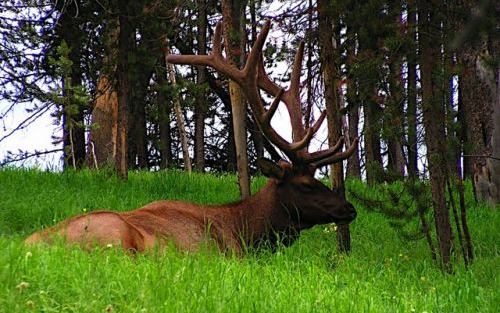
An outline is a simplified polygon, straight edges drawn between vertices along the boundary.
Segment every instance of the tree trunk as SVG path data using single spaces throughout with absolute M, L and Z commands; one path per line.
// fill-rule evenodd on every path
M 143 3 L 133 9 L 137 12 L 133 16 L 133 22 L 141 36 L 132 42 L 134 47 L 128 52 L 131 57 L 129 59 L 129 66 L 133 75 L 131 80 L 132 86 L 129 104 L 129 166 L 134 168 L 145 169 L 149 167 L 149 155 L 148 146 L 152 143 L 149 141 L 147 127 L 152 124 L 147 122 L 147 118 L 149 118 L 147 109 L 149 100 L 148 97 L 150 91 L 149 87 L 159 60 L 161 60 L 159 64 L 163 64 L 163 50 L 166 44 L 165 35 L 165 31 L 170 30 L 166 22 L 154 18 L 162 9 L 158 7 L 149 7 L 147 3 Z
M 146 97 L 149 83 L 153 74 L 154 68 L 154 64 L 143 60 L 149 58 L 145 56 L 137 56 L 141 59 L 141 63 L 136 62 L 132 63 L 129 62 L 129 66 L 135 68 L 134 73 L 133 85 L 134 87 L 131 93 L 131 100 L 129 103 L 129 132 L 128 136 L 129 154 L 129 165 L 133 168 L 144 169 L 148 169 L 148 149 L 146 113 Z M 148 52 L 154 55 L 160 54 L 158 52 L 153 50 L 153 49 L 147 49 Z M 133 52 L 137 55 L 141 49 L 137 49 Z M 136 69 L 142 69 L 139 71 Z
M 383 122 L 382 127 L 385 140 L 387 144 L 387 165 L 385 179 L 390 181 L 404 178 L 405 168 L 405 160 L 403 150 L 404 126 L 403 101 L 403 89 L 402 70 L 403 55 L 401 51 L 401 47 L 395 47 L 389 46 L 384 53 L 384 62 L 387 68 L 387 77 L 384 89 L 388 90 L 384 103 Z M 381 17 L 383 22 L 385 22 L 385 38 L 397 39 L 399 36 L 399 29 L 402 25 L 401 20 L 401 6 L 399 2 L 389 2 L 388 14 Z
M 181 107 L 178 91 L 174 89 L 174 109 L 177 121 L 179 132 L 179 136 L 181 143 L 182 150 L 184 163 L 184 170 L 190 173 L 192 170 L 191 160 L 189 154 L 189 150 L 187 133 L 185 127 L 185 122 L 183 113 Z M 165 61 L 167 68 L 169 79 L 173 87 L 177 86 L 176 85 L 175 69 L 173 64 L 167 62 L 167 57 L 170 53 L 170 47 L 166 45 L 165 50 Z
M 243 199 L 250 196 L 250 179 L 248 167 L 247 144 L 247 140 L 245 123 L 246 119 L 246 100 L 243 93 L 240 88 L 234 81 L 230 81 L 229 86 L 232 109 L 234 136 L 236 151 L 237 170 L 241 197 Z M 228 58 L 233 65 L 240 67 L 243 62 L 244 38 L 244 17 L 246 1 L 236 0 L 223 0 L 222 5 L 223 23 L 225 47 Z
M 247 114 L 247 128 L 250 133 L 251 139 L 253 143 L 255 152 L 256 159 L 264 157 L 264 150 L 265 142 L 266 138 L 263 135 L 259 127 L 255 122 L 253 115 L 254 114 Z M 274 153 L 271 150 L 270 154 Z
M 143 79 L 138 79 L 134 83 L 134 88 L 131 97 L 132 100 L 129 107 L 129 122 L 128 139 L 129 153 L 128 157 L 129 161 L 129 166 L 135 169 L 148 169 L 148 160 L 146 120 L 146 109 L 145 100 L 147 88 L 147 84 L 142 84 Z M 146 74 L 145 76 L 149 76 L 147 81 L 148 83 L 151 76 Z M 145 69 L 143 70 L 149 72 Z
M 222 102 L 222 110 L 227 114 L 227 118 L 222 119 L 222 127 L 227 130 L 227 141 L 225 146 L 220 148 L 224 151 L 224 155 L 221 160 L 217 160 L 224 165 L 222 170 L 230 172 L 235 172 L 236 168 L 236 156 L 234 140 L 234 134 L 232 120 L 231 104 L 231 100 L 229 94 L 219 81 L 212 76 L 208 76 L 208 82 L 210 87 L 213 92 L 215 92 Z
M 331 13 L 332 9 L 329 5 L 329 1 L 318 1 L 318 27 L 320 51 L 320 56 L 325 90 L 324 94 L 328 120 L 328 137 L 329 147 L 334 146 L 341 136 L 342 127 L 341 102 L 342 104 L 340 91 L 338 87 L 340 79 L 340 54 L 338 50 L 340 35 L 338 24 L 332 17 Z M 338 225 L 337 230 L 337 248 L 341 253 L 348 253 L 351 249 L 351 245 L 350 234 L 348 225 Z M 344 186 L 343 163 L 339 162 L 334 164 L 330 165 L 330 177 L 332 184 L 332 188 L 340 190 L 344 193 Z
M 398 178 L 402 179 L 404 176 L 406 163 L 403 152 L 404 121 L 403 106 L 403 94 L 402 83 L 401 62 L 401 56 L 396 52 L 391 52 L 392 59 L 389 59 L 389 88 L 390 94 L 387 100 L 384 115 L 390 119 L 383 124 L 386 128 L 388 136 L 387 140 L 388 150 L 388 161 L 387 168 L 390 176 L 394 175 L 394 178 Z
M 493 113 L 493 105 L 495 101 L 495 78 L 492 70 L 484 66 L 482 55 L 488 47 L 486 38 L 477 43 L 461 47 L 457 52 L 458 60 L 462 69 L 459 82 L 460 90 L 459 98 L 461 111 L 460 113 L 463 132 L 463 141 L 464 145 L 463 150 L 465 155 L 474 155 L 464 159 L 464 174 L 469 177 L 472 177 L 474 164 L 478 164 L 485 165 L 485 159 L 479 156 L 489 155 L 492 147 L 489 141 L 492 134 L 494 125 L 492 117 Z
M 359 123 L 359 104 L 355 102 L 355 100 L 351 102 L 350 101 L 348 106 L 349 126 L 349 140 L 359 137 L 358 127 Z M 356 150 L 347 160 L 347 167 L 346 176 L 352 178 L 357 179 L 361 179 L 361 168 L 359 154 Z M 348 87 L 348 94 L 353 91 L 355 92 L 354 87 Z M 354 99 L 347 95 L 348 99 Z
M 360 1 L 353 4 L 351 10 L 356 10 L 365 17 L 360 20 L 356 13 L 350 19 L 353 30 L 356 32 L 357 42 L 356 50 L 358 63 L 354 72 L 354 76 L 358 79 L 359 85 L 358 89 L 359 93 L 359 98 L 363 106 L 364 120 L 364 139 L 365 171 L 368 184 L 374 184 L 382 181 L 383 177 L 383 167 L 381 149 L 381 140 L 382 120 L 383 110 L 381 105 L 383 98 L 379 96 L 380 86 L 382 82 L 380 71 L 383 67 L 384 59 L 381 48 L 381 44 L 386 33 L 386 22 L 380 19 L 384 17 L 383 10 L 388 9 L 380 3 L 382 2 L 372 1 Z M 374 10 L 379 10 L 377 14 L 373 14 Z
M 108 166 L 114 167 L 115 158 L 117 149 L 118 119 L 118 95 L 115 83 L 113 78 L 116 74 L 116 66 L 118 38 L 120 31 L 119 24 L 117 19 L 109 19 L 104 32 L 104 42 L 106 54 L 103 60 L 103 71 L 101 71 L 97 84 L 94 106 L 91 119 L 92 120 L 88 152 L 88 166 L 98 169 Z
M 82 32 L 79 27 L 80 20 L 77 13 L 79 3 L 75 2 L 76 3 L 65 6 L 64 10 L 59 20 L 62 40 L 66 42 L 70 50 L 68 57 L 72 63 L 71 70 L 68 77 L 64 77 L 64 97 L 73 103 L 66 103 L 63 109 L 63 138 L 64 168 L 71 166 L 75 168 L 81 168 L 84 166 L 86 157 L 84 119 L 85 109 L 81 103 L 74 103 L 73 92 L 73 88 L 81 86 L 82 82 L 81 58 L 82 40 Z M 65 107 L 69 105 L 70 107 L 77 106 L 76 110 Z
M 365 160 L 366 164 L 365 166 L 367 183 L 371 185 L 381 182 L 382 172 L 383 172 L 382 163 L 381 147 L 380 128 L 381 127 L 380 118 L 382 110 L 379 104 L 371 98 L 377 93 L 376 86 L 376 80 L 374 86 L 369 82 L 367 82 L 369 88 L 364 90 L 365 98 L 363 102 L 364 106 L 364 114 L 365 120 L 364 124 L 365 134 Z M 371 89 L 371 92 L 367 91 Z
M 327 13 L 332 10 L 328 8 L 328 2 L 318 1 L 318 20 L 319 24 L 318 29 L 319 34 L 320 56 L 324 82 L 324 94 L 327 113 L 328 141 L 330 147 L 335 145 L 341 135 L 342 118 L 341 113 L 341 96 L 339 88 L 340 74 L 339 57 L 334 44 L 337 45 L 340 37 L 336 32 L 336 28 L 332 19 Z M 343 187 L 343 170 L 341 162 L 330 165 L 332 184 L 335 188 Z
M 500 70 L 498 67 L 495 71 L 496 81 L 496 97 L 494 105 L 494 109 L 493 118 L 496 122 L 494 128 L 493 133 L 491 137 L 492 155 L 493 158 L 488 158 L 486 165 L 487 168 L 491 174 L 491 180 L 489 188 L 489 199 L 487 199 L 492 205 L 496 205 L 500 204 L 500 121 L 500 99 Z
M 117 130 L 116 151 L 114 163 L 115 169 L 119 177 L 123 179 L 128 179 L 128 109 L 130 98 L 131 85 L 129 67 L 128 52 L 132 49 L 134 40 L 134 34 L 132 26 L 129 19 L 130 15 L 128 9 L 129 5 L 128 1 L 119 1 L 119 28 L 120 30 L 118 40 L 118 59 L 116 75 L 118 99 Z
M 376 184 L 382 180 L 383 172 L 381 148 L 381 125 L 382 109 L 379 103 L 378 93 L 379 89 L 378 86 L 379 78 L 377 73 L 378 67 L 372 64 L 368 64 L 367 71 L 370 71 L 366 76 L 358 77 L 360 82 L 359 88 L 360 94 L 360 99 L 363 105 L 364 119 L 365 165 L 367 184 Z M 361 54 L 375 57 L 377 53 L 376 38 L 366 36 L 360 38 L 358 51 Z M 372 61 L 364 61 L 367 62 L 374 62 Z
M 463 130 L 464 154 L 472 156 L 464 158 L 464 171 L 468 176 L 472 176 L 474 166 L 479 167 L 486 165 L 487 162 L 483 156 L 490 155 L 494 147 L 493 142 L 490 142 L 494 131 L 494 120 L 493 116 L 495 97 L 495 86 L 493 70 L 488 69 L 482 65 L 481 54 L 479 47 L 476 49 L 468 47 L 462 47 L 459 53 L 459 59 L 463 67 L 463 71 L 460 80 L 460 106 L 463 111 L 461 112 L 463 125 Z M 475 184 L 476 197 L 480 198 L 484 195 L 489 194 L 489 190 L 485 190 L 482 186 Z
M 359 90 L 359 78 L 351 74 L 348 77 L 348 81 L 346 95 L 347 102 L 349 127 L 348 132 L 350 140 L 359 137 L 359 130 L 358 132 L 360 107 L 359 103 L 360 101 L 358 96 Z M 351 27 L 349 27 L 346 43 L 347 61 L 346 60 L 347 73 L 351 73 L 357 56 L 356 47 L 357 42 L 355 34 L 356 30 Z M 361 179 L 361 168 L 359 152 L 357 151 L 347 159 L 347 167 L 346 176 L 357 179 Z
M 195 159 L 195 167 L 197 171 L 204 172 L 205 168 L 205 140 L 204 136 L 205 126 L 205 117 L 207 109 L 207 102 L 205 89 L 203 87 L 207 82 L 206 71 L 206 67 L 198 64 L 197 69 L 197 83 L 202 89 L 196 94 L 195 113 L 195 140 L 194 138 L 195 151 L 194 155 Z M 198 54 L 202 55 L 206 55 L 206 44 L 207 38 L 206 34 L 207 30 L 207 5 L 206 0 L 197 1 L 198 11 L 197 23 L 198 29 Z
M 118 116 L 118 97 L 115 87 L 110 78 L 107 74 L 103 73 L 99 78 L 96 90 L 97 95 L 92 113 L 92 122 L 89 149 L 89 166 L 99 169 L 112 164 L 116 153 L 116 143 Z
M 407 153 L 408 163 L 407 167 L 409 178 L 418 178 L 418 153 L 417 130 L 417 74 L 416 63 L 417 59 L 416 50 L 413 45 L 416 43 L 416 19 L 417 11 L 415 6 L 409 4 L 408 11 L 408 20 L 410 32 L 410 39 L 412 44 L 408 50 L 407 55 L 407 65 L 408 69 L 407 80 L 407 112 L 406 116 L 407 122 Z
M 267 139 L 264 137 L 262 132 L 258 126 L 255 122 L 254 116 L 250 111 L 247 115 L 247 127 L 254 145 L 255 153 L 257 159 L 264 157 L 264 150 L 266 143 Z M 251 42 L 254 43 L 257 38 L 257 28 L 258 24 L 257 19 L 257 15 L 256 0 L 250 0 L 248 5 L 250 12 L 251 38 Z M 268 151 L 271 155 L 277 151 Z
M 166 88 L 167 82 L 166 76 L 167 76 L 166 68 L 161 68 L 163 69 L 157 71 L 157 82 L 159 86 L 158 99 L 158 104 L 159 117 L 158 115 L 159 132 L 160 160 L 159 165 L 161 169 L 168 169 L 172 162 L 171 141 L 170 115 L 171 109 L 168 100 L 167 92 Z M 164 60 L 162 55 L 160 63 Z
M 357 91 L 357 85 L 354 81 L 350 86 L 347 87 L 347 92 L 346 94 L 348 106 L 348 122 L 349 120 L 348 129 L 348 138 L 351 142 L 355 138 L 359 138 L 359 130 L 358 132 L 360 107 L 358 101 L 359 101 L 356 95 Z M 357 151 L 347 159 L 347 165 L 346 176 L 352 178 L 357 179 L 361 179 L 361 168 L 359 152 Z
M 445 127 L 445 101 L 443 86 L 449 86 L 443 83 L 444 78 L 440 70 L 442 67 L 440 45 L 436 43 L 442 38 L 433 35 L 435 30 L 440 28 L 441 21 L 428 3 L 421 1 L 419 7 L 421 14 L 419 14 L 420 46 L 420 61 L 422 96 L 423 118 L 428 161 L 436 231 L 438 240 L 442 267 L 447 273 L 452 271 L 451 259 L 452 243 L 453 242 L 449 212 L 446 202 L 445 188 L 448 177 L 447 168 L 447 147 Z

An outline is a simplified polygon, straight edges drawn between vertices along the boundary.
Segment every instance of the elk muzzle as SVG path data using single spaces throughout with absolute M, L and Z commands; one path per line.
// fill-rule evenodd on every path
M 346 206 L 343 209 L 341 214 L 335 218 L 334 219 L 335 223 L 340 225 L 344 225 L 348 224 L 354 220 L 357 216 L 357 212 L 352 204 L 347 202 Z

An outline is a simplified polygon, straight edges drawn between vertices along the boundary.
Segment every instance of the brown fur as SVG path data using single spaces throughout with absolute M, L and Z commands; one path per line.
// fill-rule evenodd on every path
M 343 195 L 329 189 L 313 177 L 311 172 L 293 169 L 290 164 L 283 162 L 279 166 L 274 164 L 263 170 L 271 179 L 263 188 L 250 198 L 231 205 L 213 206 L 206 206 L 178 201 L 156 201 L 135 210 L 120 213 L 108 211 L 97 211 L 75 217 L 61 222 L 52 227 L 35 233 L 24 241 L 28 244 L 43 242 L 51 243 L 56 235 L 73 244 L 79 244 L 83 247 L 89 249 L 94 245 L 120 245 L 125 249 L 143 252 L 151 249 L 155 246 L 163 247 L 170 241 L 179 249 L 185 251 L 197 251 L 204 243 L 215 242 L 221 251 L 232 251 L 239 255 L 244 251 L 244 247 L 250 247 L 265 239 L 272 239 L 275 233 L 289 234 L 287 244 L 292 243 L 300 231 L 315 225 L 334 222 L 347 223 L 355 218 L 356 213 L 352 205 L 346 201 Z

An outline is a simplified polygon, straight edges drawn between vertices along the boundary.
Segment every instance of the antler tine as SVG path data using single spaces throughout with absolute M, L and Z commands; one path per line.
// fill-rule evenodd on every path
M 276 84 L 270 79 L 265 70 L 263 61 L 262 56 L 259 60 L 258 66 L 258 70 L 257 83 L 259 87 L 269 94 L 275 97 L 282 88 Z
M 259 33 L 249 54 L 245 65 L 243 71 L 245 73 L 249 75 L 246 75 L 254 81 L 258 75 L 259 70 L 259 66 L 255 66 L 256 64 L 259 65 L 261 59 L 263 46 L 269 32 L 271 24 L 270 20 L 266 20 Z
M 327 115 L 327 111 L 325 110 L 323 110 L 319 118 L 318 119 L 311 128 L 312 128 L 314 132 L 315 134 L 323 122 Z
M 305 134 L 301 140 L 297 142 L 292 143 L 291 148 L 294 151 L 299 151 L 307 147 L 315 134 L 318 130 L 324 120 L 326 116 L 326 111 L 323 111 L 319 118 L 315 123 L 314 126 L 309 128 L 305 129 Z M 308 156 L 311 155 L 307 152 L 303 151 L 301 154 L 301 158 L 300 158 L 302 162 L 309 162 L 308 160 Z
M 243 83 L 244 73 L 237 68 L 226 61 L 222 54 L 221 42 L 222 36 L 222 23 L 218 22 L 216 26 L 213 41 L 213 49 L 211 54 L 207 55 L 167 55 L 167 61 L 171 63 L 189 65 L 204 65 L 212 67 L 222 74 L 231 78 L 241 84 Z
M 294 58 L 294 61 L 292 69 L 291 80 L 291 84 L 289 90 L 293 92 L 296 97 L 299 98 L 300 90 L 300 81 L 304 51 L 305 45 L 303 41 L 301 41 L 298 48 Z
M 336 153 L 340 150 L 343 142 L 343 137 L 341 137 L 335 146 L 327 150 L 319 152 L 325 154 L 320 157 L 322 158 L 317 158 L 316 157 L 317 161 L 312 161 L 308 162 L 316 168 L 322 167 L 322 166 L 339 162 L 348 158 L 356 151 L 359 139 L 356 137 L 352 142 L 348 149 L 340 153 Z M 327 157 L 327 152 L 332 154 Z
M 300 140 L 306 137 L 309 132 L 304 128 L 302 111 L 300 97 L 300 81 L 304 51 L 305 46 L 303 41 L 301 41 L 295 55 L 290 80 L 291 80 L 289 89 L 287 91 L 286 104 L 289 111 L 291 121 L 293 130 L 293 135 L 292 133 L 293 140 Z M 309 141 L 313 138 L 311 135 Z M 309 142 L 305 145 L 307 146 Z
M 290 147 L 293 151 L 298 151 L 307 147 L 317 129 L 310 131 L 303 128 L 302 113 L 300 106 L 300 74 L 304 48 L 304 44 L 301 43 L 295 57 L 294 66 L 293 66 L 290 89 L 289 87 L 282 96 L 281 99 L 285 104 L 291 121 L 293 134 L 292 135 L 293 142 Z M 258 78 L 257 80 L 258 86 L 269 94 L 276 97 L 282 88 L 277 85 L 270 79 L 265 70 L 262 58 L 258 62 Z
M 292 138 L 294 142 L 290 145 L 290 149 L 294 152 L 300 152 L 300 157 L 296 156 L 295 159 L 299 159 L 302 163 L 304 156 L 308 153 L 300 150 L 306 149 L 311 140 L 326 116 L 326 111 L 321 115 L 314 127 L 306 129 L 304 128 L 302 111 L 300 103 L 300 85 L 301 69 L 303 58 L 305 44 L 301 42 L 295 56 L 291 77 L 291 83 L 289 88 L 284 93 L 281 98 L 287 108 L 292 126 Z M 280 92 L 281 88 L 270 79 L 265 71 L 262 59 L 260 58 L 258 70 L 258 86 L 275 97 Z
M 322 159 L 328 158 L 340 151 L 344 143 L 344 138 L 342 135 L 338 140 L 335 145 L 327 149 L 308 154 L 310 155 L 307 158 L 307 162 L 312 163 L 316 162 Z
M 266 124 L 270 124 L 270 122 L 276 111 L 283 95 L 284 91 L 284 89 L 280 89 L 280 90 L 273 101 L 267 112 L 263 115 L 261 121 Z

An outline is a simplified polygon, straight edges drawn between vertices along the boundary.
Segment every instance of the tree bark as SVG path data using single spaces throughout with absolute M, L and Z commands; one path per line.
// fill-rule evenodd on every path
M 487 168 L 491 174 L 491 180 L 489 188 L 489 198 L 487 199 L 492 205 L 496 205 L 500 204 L 500 121 L 500 99 L 500 69 L 498 68 L 494 71 L 496 78 L 496 97 L 494 105 L 494 109 L 493 118 L 496 122 L 494 126 L 493 133 L 491 137 L 492 155 L 493 158 L 488 158 L 486 165 Z M 500 47 L 500 41 L 499 44 L 497 47 Z
M 132 26 L 129 19 L 130 15 L 128 9 L 129 5 L 128 1 L 119 1 L 118 9 L 120 14 L 119 19 L 119 26 L 118 49 L 117 53 L 118 59 L 116 75 L 118 100 L 116 153 L 114 162 L 115 170 L 120 178 L 124 179 L 128 179 L 128 109 L 130 98 L 131 83 L 130 78 L 128 54 L 133 45 L 134 39 L 134 34 Z
M 358 124 L 359 126 L 359 104 L 355 102 L 357 100 L 351 100 L 348 105 L 349 129 L 349 139 L 351 139 L 359 137 Z M 352 178 L 357 179 L 361 179 L 361 168 L 359 154 L 357 150 L 347 160 L 347 167 L 346 176 Z M 355 87 L 348 87 L 348 94 L 354 91 Z M 356 99 L 348 95 L 346 99 Z
M 134 87 L 131 91 L 129 106 L 129 132 L 128 136 L 129 156 L 129 166 L 138 169 L 148 169 L 148 149 L 146 111 L 146 96 L 148 89 L 148 85 L 154 72 L 154 64 L 143 60 L 152 56 L 139 56 L 138 54 L 141 49 L 137 49 L 134 52 L 142 62 L 129 63 L 129 67 L 134 67 L 134 78 L 132 84 Z M 146 50 L 153 55 L 160 54 L 158 49 L 155 50 L 150 48 Z
M 381 147 L 380 128 L 381 127 L 380 118 L 382 111 L 381 107 L 375 100 L 371 99 L 377 92 L 375 85 L 368 83 L 370 88 L 364 90 L 365 98 L 363 102 L 365 121 L 364 120 L 365 138 L 365 160 L 366 164 L 365 166 L 367 183 L 371 185 L 381 182 L 382 172 L 383 172 L 382 163 Z M 371 89 L 371 92 L 367 91 Z
M 356 62 L 357 53 L 356 50 L 357 41 L 355 36 L 356 30 L 354 26 L 348 26 L 348 33 L 346 41 L 346 51 L 347 55 L 346 66 L 348 75 L 347 79 L 348 83 L 347 85 L 346 96 L 348 112 L 348 129 L 349 139 L 351 139 L 359 137 L 359 130 L 360 106 L 359 104 L 360 100 L 358 96 L 359 92 L 359 78 L 351 74 Z M 357 179 L 361 179 L 361 166 L 359 152 L 357 151 L 347 159 L 347 167 L 346 176 Z
M 383 66 L 384 59 L 379 45 L 383 40 L 386 30 L 386 23 L 380 20 L 383 15 L 382 11 L 386 9 L 380 2 L 372 1 L 367 1 L 363 2 L 356 2 L 351 9 L 357 11 L 365 17 L 361 20 L 356 16 L 351 17 L 353 25 L 357 34 L 357 43 L 358 67 L 362 68 L 354 72 L 359 81 L 359 98 L 363 106 L 364 120 L 364 137 L 365 169 L 366 177 L 368 184 L 375 184 L 383 180 L 383 167 L 381 150 L 382 110 L 381 104 L 383 99 L 379 95 L 381 79 L 380 71 Z M 380 14 L 373 14 L 374 10 L 379 10 Z
M 81 86 L 82 82 L 81 58 L 82 40 L 82 31 L 79 26 L 80 19 L 76 13 L 80 4 L 78 0 L 74 4 L 66 5 L 59 20 L 62 40 L 66 42 L 69 48 L 69 59 L 72 63 L 70 77 L 64 77 L 64 97 L 71 100 L 74 87 Z M 85 108 L 79 103 L 67 103 L 63 109 L 63 138 L 64 168 L 71 166 L 75 168 L 81 168 L 85 165 L 86 153 L 85 129 L 84 122 Z M 77 106 L 76 111 L 72 108 L 66 108 L 66 105 L 73 106 Z
M 329 147 L 334 146 L 341 136 L 342 129 L 341 100 L 341 92 L 338 87 L 340 79 L 340 53 L 338 49 L 340 42 L 340 28 L 337 21 L 333 19 L 331 14 L 333 10 L 328 1 L 318 1 L 318 27 L 321 63 L 323 75 L 325 92 L 325 104 L 327 112 L 328 130 L 328 137 Z M 348 225 L 338 225 L 337 230 L 337 249 L 343 253 L 348 253 L 351 249 L 350 231 Z M 330 165 L 330 176 L 332 188 L 340 190 L 344 193 L 344 186 L 343 163 L 339 162 Z
M 247 140 L 245 123 L 246 119 L 246 99 L 241 89 L 235 82 L 230 80 L 229 86 L 232 110 L 234 137 L 236 152 L 237 171 L 241 198 L 243 199 L 250 196 L 250 179 L 248 167 L 247 144 Z M 228 58 L 233 65 L 240 67 L 243 61 L 244 39 L 244 14 L 246 5 L 246 1 L 236 0 L 223 0 L 222 5 L 223 23 L 225 47 Z
M 486 165 L 486 160 L 482 156 L 490 155 L 494 147 L 490 141 L 492 137 L 494 126 L 493 109 L 495 98 L 495 87 L 491 88 L 493 82 L 494 86 L 494 77 L 493 72 L 481 65 L 481 51 L 468 47 L 462 47 L 459 52 L 459 60 L 463 67 L 463 71 L 460 77 L 460 103 L 463 126 L 463 141 L 464 145 L 463 149 L 465 155 L 474 155 L 464 159 L 464 174 L 470 177 L 472 177 L 474 164 L 483 166 Z M 476 192 L 481 187 L 475 185 Z
M 384 115 L 390 119 L 383 124 L 386 128 L 388 136 L 387 140 L 388 150 L 388 159 L 387 168 L 391 177 L 402 179 L 404 176 L 406 163 L 403 152 L 404 121 L 403 106 L 403 94 L 402 81 L 401 64 L 402 62 L 401 57 L 398 52 L 391 52 L 391 58 L 389 60 L 389 88 L 390 94 L 387 100 Z M 394 13 L 395 17 L 400 15 Z M 398 6 L 395 10 L 399 10 Z
M 407 65 L 408 69 L 407 82 L 407 111 L 406 115 L 407 123 L 407 153 L 408 163 L 407 167 L 409 178 L 418 178 L 418 153 L 417 130 L 417 67 L 416 69 L 417 56 L 415 47 L 416 43 L 416 28 L 417 22 L 416 18 L 417 12 L 415 5 L 409 4 L 408 13 L 409 32 L 411 43 L 407 53 Z
M 197 69 L 197 83 L 201 89 L 196 95 L 195 112 L 195 140 L 194 138 L 195 151 L 194 155 L 195 159 L 195 167 L 197 171 L 204 172 L 205 168 L 205 140 L 204 136 L 205 126 L 205 117 L 207 109 L 206 96 L 207 94 L 204 89 L 207 82 L 206 71 L 206 67 L 198 64 Z M 207 4 L 206 0 L 197 0 L 198 12 L 197 22 L 198 30 L 198 54 L 202 55 L 206 55 L 206 44 L 207 38 L 206 34 L 207 30 Z
M 422 95 L 423 120 L 425 128 L 425 137 L 427 149 L 427 157 L 429 168 L 436 232 L 438 240 L 442 267 L 447 273 L 452 271 L 451 259 L 452 243 L 452 235 L 449 211 L 446 203 L 445 188 L 448 178 L 447 167 L 447 146 L 445 126 L 445 101 L 443 86 L 449 86 L 442 82 L 444 78 L 439 69 L 443 67 L 440 48 L 436 42 L 440 42 L 440 37 L 433 36 L 435 30 L 440 29 L 441 20 L 437 17 L 430 4 L 425 1 L 420 1 L 419 6 L 420 12 L 419 16 L 420 60 Z
M 184 170 L 190 173 L 192 170 L 191 160 L 189 154 L 188 138 L 186 133 L 184 116 L 182 111 L 179 97 L 178 92 L 175 88 L 177 84 L 176 83 L 175 70 L 174 65 L 167 62 L 167 57 L 170 53 L 170 47 L 166 45 L 165 50 L 165 62 L 167 66 L 167 69 L 170 82 L 174 88 L 174 109 L 177 121 L 179 132 L 179 136 L 181 143 L 182 150 L 184 163 Z
M 159 86 L 158 99 L 158 106 L 159 114 L 158 118 L 159 128 L 160 161 L 159 165 L 161 169 L 168 169 L 172 162 L 171 141 L 171 137 L 170 118 L 171 108 L 168 99 L 166 87 L 167 83 L 167 75 L 166 66 L 164 69 L 162 66 L 162 69 L 157 71 L 157 82 Z M 160 65 L 164 59 L 162 55 Z
M 379 67 L 372 64 L 368 64 L 367 75 L 359 78 L 360 83 L 359 88 L 360 99 L 362 102 L 364 115 L 365 163 L 366 177 L 368 184 L 375 184 L 381 181 L 383 169 L 382 165 L 381 142 L 381 123 L 382 109 L 379 103 L 378 92 L 378 86 L 379 78 L 377 72 Z M 369 58 L 363 62 L 374 63 L 370 59 L 376 57 L 378 53 L 376 43 L 376 37 L 360 36 L 359 40 L 358 49 L 359 53 Z M 372 25 L 369 23 L 363 27 L 366 28 Z M 366 32 L 365 28 L 362 32 Z
M 97 83 L 94 106 L 92 110 L 90 140 L 88 148 L 88 166 L 93 168 L 100 169 L 107 166 L 114 167 L 115 158 L 117 149 L 118 119 L 118 96 L 117 87 L 115 81 L 118 40 L 120 31 L 119 22 L 117 18 L 110 18 L 107 23 L 104 32 L 103 40 L 106 54 L 103 59 L 103 66 Z
M 128 156 L 129 160 L 129 166 L 135 169 L 148 169 L 147 130 L 145 97 L 146 99 L 147 85 L 152 75 L 152 68 L 141 67 L 143 68 L 142 78 L 136 77 L 131 95 L 132 100 L 129 106 L 129 121 L 128 140 L 129 152 Z
M 151 143 L 148 137 L 148 120 L 148 95 L 150 91 L 149 87 L 159 60 L 161 60 L 159 64 L 163 64 L 163 57 L 163 49 L 166 43 L 165 34 L 172 26 L 162 20 L 157 19 L 158 14 L 162 14 L 164 9 L 168 9 L 169 4 L 159 5 L 147 2 L 141 3 L 137 2 L 131 10 L 134 10 L 133 19 L 133 24 L 137 33 L 141 34 L 133 42 L 132 49 L 128 52 L 132 57 L 129 58 L 129 66 L 132 77 L 131 82 L 132 86 L 129 104 L 129 166 L 133 168 L 146 169 L 150 164 L 148 147 Z
M 98 81 L 97 89 L 97 94 L 92 115 L 92 122 L 89 147 L 89 157 L 88 166 L 99 169 L 112 164 L 116 153 L 116 143 L 118 116 L 118 97 L 115 87 L 110 78 L 107 74 L 102 73 Z

